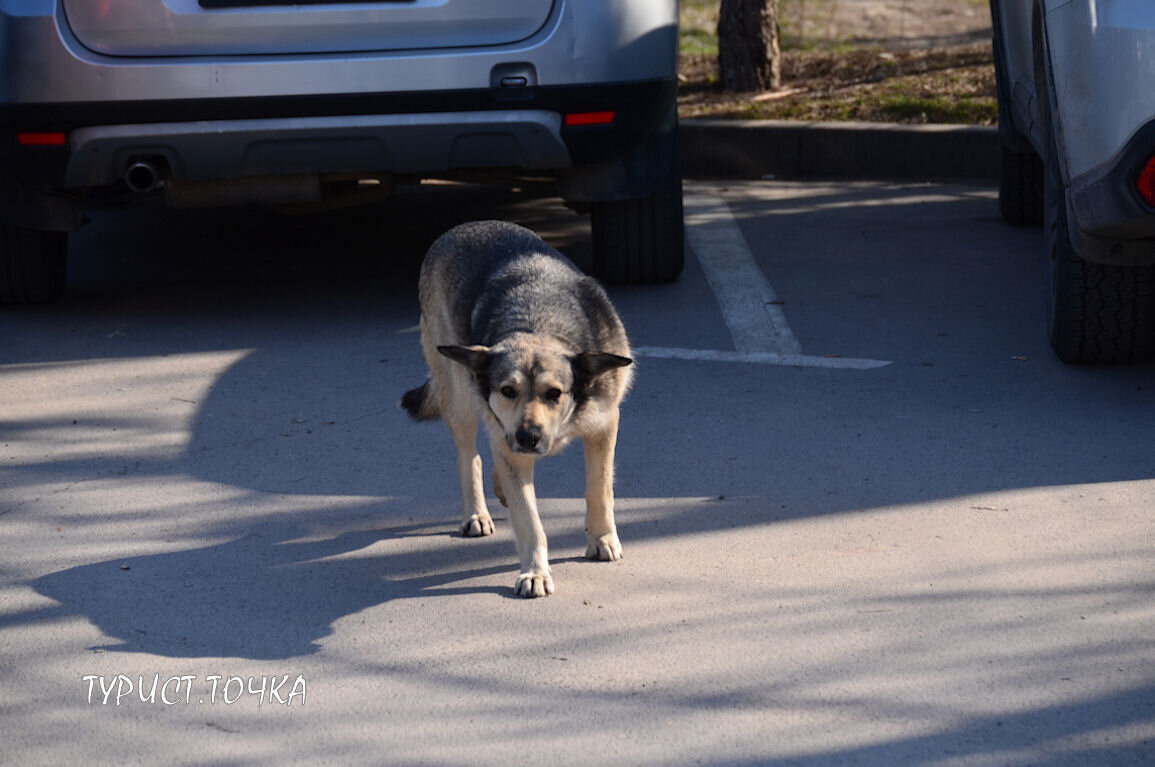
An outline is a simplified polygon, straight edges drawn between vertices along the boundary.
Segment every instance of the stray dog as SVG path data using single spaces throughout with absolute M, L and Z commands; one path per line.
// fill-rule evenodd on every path
M 495 530 L 486 504 L 477 441 L 478 420 L 485 421 L 494 458 L 494 492 L 509 509 L 521 563 L 514 590 L 521 596 L 538 597 L 554 593 L 545 535 L 538 513 L 534 483 L 535 460 L 559 452 L 576 437 L 582 438 L 585 456 L 587 558 L 611 561 L 621 559 L 621 547 L 614 520 L 613 467 L 621 401 L 631 383 L 633 370 L 627 333 L 603 289 L 530 230 L 506 222 L 486 221 L 459 225 L 435 240 L 422 263 L 419 284 L 421 340 L 431 377 L 420 387 L 405 393 L 400 404 L 416 421 L 444 418 L 455 441 L 463 505 L 463 536 L 487 536 Z

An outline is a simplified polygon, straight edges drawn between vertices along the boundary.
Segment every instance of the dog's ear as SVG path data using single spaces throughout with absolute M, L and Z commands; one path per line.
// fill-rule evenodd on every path
M 438 346 L 437 351 L 448 358 L 463 365 L 476 374 L 481 374 L 487 369 L 491 355 L 491 348 L 480 345 L 473 346 Z
M 590 380 L 611 370 L 627 366 L 633 363 L 632 359 L 614 354 L 599 352 L 585 352 L 571 358 L 577 379 Z

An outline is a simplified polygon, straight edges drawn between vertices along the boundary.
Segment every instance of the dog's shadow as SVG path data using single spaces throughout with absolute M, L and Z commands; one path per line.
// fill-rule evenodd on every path
M 471 545 L 406 545 L 404 554 L 388 542 L 415 537 L 460 537 L 445 524 L 416 524 L 343 533 L 329 539 L 300 539 L 301 530 L 290 523 L 269 523 L 226 543 L 174 552 L 106 560 L 53 573 L 32 582 L 39 593 L 61 603 L 50 612 L 59 617 L 81 615 L 115 641 L 89 649 L 111 652 L 145 652 L 168 657 L 234 657 L 258 660 L 283 659 L 314 654 L 339 619 L 399 599 L 467 593 L 513 598 L 509 586 L 457 585 L 476 578 L 517 570 L 508 560 L 508 541 L 470 541 Z

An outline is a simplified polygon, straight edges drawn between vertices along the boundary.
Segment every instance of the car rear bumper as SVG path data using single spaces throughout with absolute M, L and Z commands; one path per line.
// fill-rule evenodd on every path
M 65 188 L 104 186 L 122 180 L 130 164 L 145 160 L 164 166 L 166 175 L 176 179 L 194 181 L 304 173 L 324 171 L 328 173 L 371 172 L 408 173 L 466 168 L 511 167 L 534 169 L 570 167 L 570 154 L 561 138 L 561 114 L 542 110 L 493 111 L 357 116 L 259 119 L 95 126 L 76 130 L 70 136 L 71 152 L 64 179 Z
M 162 159 L 175 178 L 194 180 L 315 172 L 435 173 L 459 169 L 507 167 L 534 170 L 553 170 L 609 162 L 626 154 L 660 126 L 676 100 L 677 81 L 672 78 L 638 83 L 529 89 L 510 94 L 499 90 L 281 98 L 73 104 L 0 104 L 0 171 L 34 188 L 72 189 L 105 186 L 122 179 L 129 165 L 143 157 Z M 64 133 L 64 146 L 21 146 L 16 136 L 27 131 Z M 566 114 L 613 113 L 610 124 L 566 125 Z
M 1068 218 L 1073 241 L 1081 244 L 1080 253 L 1086 260 L 1102 263 L 1133 265 L 1142 264 L 1155 264 L 1155 210 L 1142 199 L 1137 190 L 1136 181 L 1148 159 L 1155 155 L 1155 119 L 1139 129 L 1112 159 L 1095 169 L 1072 180 L 1068 192 Z

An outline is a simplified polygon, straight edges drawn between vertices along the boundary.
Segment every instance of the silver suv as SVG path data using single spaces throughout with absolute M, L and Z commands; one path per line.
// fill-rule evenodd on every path
M 662 0 L 0 0 L 0 302 L 21 303 L 51 300 L 64 288 L 67 233 L 81 226 L 86 208 L 113 197 L 163 195 L 171 206 L 317 201 L 370 188 L 387 189 L 398 179 L 463 171 L 549 172 L 564 200 L 591 213 L 595 273 L 612 282 L 672 281 L 683 268 L 682 206 L 676 144 L 677 1 Z

